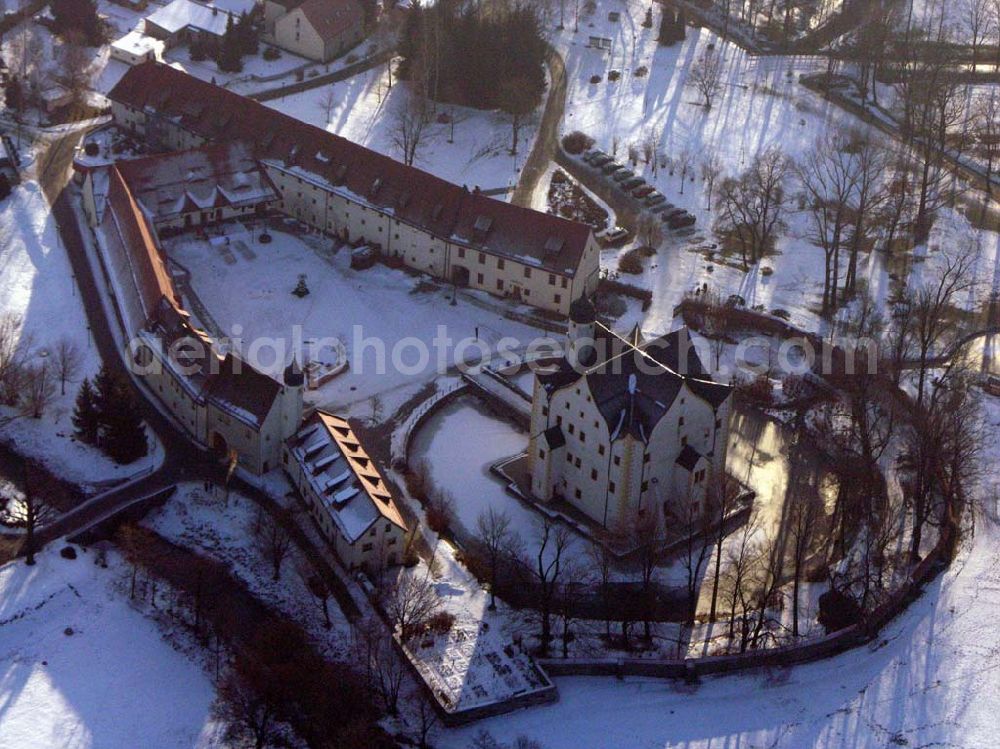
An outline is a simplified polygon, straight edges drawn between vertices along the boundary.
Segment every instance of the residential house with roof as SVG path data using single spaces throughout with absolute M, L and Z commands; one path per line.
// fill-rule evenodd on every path
M 239 357 L 238 352 L 219 352 L 209 337 L 192 322 L 173 283 L 159 240 L 160 231 L 241 215 L 277 200 L 277 194 L 257 162 L 249 158 L 242 144 L 225 144 L 204 149 L 109 164 L 74 164 L 83 173 L 83 207 L 96 236 L 104 267 L 112 284 L 117 312 L 127 335 L 133 372 L 186 432 L 197 442 L 259 475 L 279 466 L 283 441 L 295 432 L 302 419 L 304 377 L 294 361 L 286 368 L 280 381 L 261 373 Z
M 704 364 L 686 328 L 647 340 L 637 327 L 627 336 L 619 336 L 597 320 L 593 305 L 585 300 L 573 304 L 566 355 L 547 362 L 535 376 L 528 456 L 532 494 L 542 501 L 563 500 L 603 527 L 613 531 L 623 529 L 651 512 L 659 523 L 687 523 L 705 513 L 710 484 L 725 468 L 732 386 L 715 382 Z
M 263 39 L 287 51 L 318 62 L 327 62 L 344 54 L 363 40 L 365 35 L 364 14 L 360 3 L 355 0 L 267 0 L 263 3 L 264 19 Z
M 313 227 L 348 242 L 367 244 L 415 269 L 462 286 L 513 299 L 550 312 L 567 315 L 572 301 L 595 293 L 599 278 L 599 247 L 588 225 L 496 200 L 397 161 L 245 97 L 158 63 L 145 63 L 130 69 L 109 94 L 115 123 L 155 147 L 184 150 L 215 143 L 243 142 L 260 162 L 279 195 L 274 208 Z
M 143 26 L 146 36 L 163 43 L 165 50 L 186 43 L 201 41 L 213 49 L 220 43 L 225 33 L 231 14 L 226 10 L 217 6 L 192 0 L 174 0 L 166 5 L 159 8 L 144 19 Z
M 407 529 L 392 491 L 379 468 L 348 421 L 318 409 L 308 417 L 296 434 L 286 441 L 281 463 L 304 500 L 313 518 L 335 550 L 341 561 L 349 568 L 376 570 L 402 562 Z

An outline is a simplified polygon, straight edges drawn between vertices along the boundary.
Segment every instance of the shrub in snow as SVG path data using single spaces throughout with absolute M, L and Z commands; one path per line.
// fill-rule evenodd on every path
M 822 594 L 819 598 L 819 606 L 818 621 L 825 629 L 828 634 L 859 622 L 861 617 L 861 612 L 856 602 L 842 591 L 834 589 Z
M 98 143 L 92 141 L 86 144 L 84 150 L 86 155 L 91 156 L 98 156 L 100 149 Z
M 309 294 L 310 292 L 306 284 L 305 277 L 304 275 L 300 275 L 299 278 L 298 283 L 292 293 L 298 297 L 303 298 Z
M 280 59 L 281 53 L 279 49 L 275 47 L 267 47 L 262 54 L 263 59 L 268 61 L 272 61 Z
M 568 153 L 575 155 L 579 154 L 594 146 L 594 139 L 580 131 L 575 131 L 564 136 L 562 143 L 563 149 Z
M 590 81 L 591 84 L 595 84 L 595 85 L 600 83 L 602 79 L 602 75 L 598 75 L 594 74 L 596 75 L 591 76 Z
M 618 81 L 621 77 L 621 72 L 618 70 L 611 70 L 608 74 L 608 82 L 614 82 Z
M 71 560 L 75 560 L 77 557 L 77 553 L 75 549 L 70 546 L 64 546 L 60 551 L 60 556 L 65 559 Z

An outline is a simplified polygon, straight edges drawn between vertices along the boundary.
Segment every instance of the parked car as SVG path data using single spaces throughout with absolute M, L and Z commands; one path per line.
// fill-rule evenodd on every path
M 581 156 L 582 160 L 587 161 L 596 156 L 604 152 L 599 149 L 595 147 L 586 150 Z
M 618 171 L 627 168 L 622 165 L 616 162 L 612 161 L 603 166 L 602 170 L 605 174 L 610 175 Z
M 630 235 L 627 229 L 619 226 L 615 226 L 608 230 L 600 239 L 601 243 L 605 246 L 623 245 Z
M 583 159 L 588 163 L 593 163 L 595 159 L 606 157 L 607 159 L 611 159 L 606 153 L 601 150 L 597 149 L 592 149 L 592 150 L 587 152 Z
M 374 249 L 368 246 L 362 246 L 352 250 L 350 261 L 350 265 L 352 269 L 361 270 L 372 267 L 375 263 L 377 258 L 377 254 Z
M 622 190 L 628 192 L 646 183 L 642 177 L 637 177 L 627 179 L 619 185 Z
M 679 229 L 688 227 L 693 225 L 697 222 L 695 216 L 685 212 L 685 213 L 670 220 L 669 221 L 669 227 L 672 229 Z
M 627 168 L 623 168 L 617 172 L 612 176 L 613 180 L 617 182 L 623 182 L 630 179 L 634 178 L 636 175 L 632 170 Z
M 682 208 L 676 207 L 672 207 L 671 209 L 665 212 L 663 218 L 668 221 L 674 218 L 682 215 L 687 212 Z
M 636 188 L 632 191 L 632 195 L 637 198 L 642 199 L 646 197 L 655 191 L 655 188 L 651 185 L 646 184 Z
M 666 202 L 665 196 L 655 190 L 646 196 L 645 201 L 646 205 L 651 206 L 655 206 Z
M 982 386 L 984 391 L 988 394 L 1000 397 L 1000 377 L 994 375 L 990 375 L 985 380 Z
M 596 168 L 600 168 L 613 161 L 612 157 L 606 154 L 602 154 L 597 156 L 596 156 L 589 161 L 591 165 Z

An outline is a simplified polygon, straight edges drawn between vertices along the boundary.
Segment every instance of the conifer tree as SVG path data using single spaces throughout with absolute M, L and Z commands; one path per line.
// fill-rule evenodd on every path
M 86 442 L 96 444 L 99 434 L 100 422 L 96 399 L 96 393 L 89 378 L 85 378 L 82 383 L 76 399 L 72 421 L 76 435 Z
M 242 72 L 242 48 L 239 30 L 233 20 L 233 16 L 229 15 L 225 31 L 218 51 L 217 62 L 219 69 L 228 72 Z
M 102 367 L 95 379 L 95 400 L 99 430 L 99 444 L 109 457 L 120 463 L 129 463 L 147 454 L 148 448 L 145 431 L 135 398 L 129 384 L 109 371 L 106 367 Z

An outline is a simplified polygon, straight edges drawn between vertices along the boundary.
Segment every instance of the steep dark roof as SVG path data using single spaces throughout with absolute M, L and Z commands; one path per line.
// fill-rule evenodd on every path
M 254 145 L 256 156 L 351 192 L 354 196 L 442 239 L 523 262 L 560 275 L 574 276 L 590 238 L 590 228 L 581 223 L 499 201 L 475 193 L 301 121 L 255 101 L 206 82 L 159 62 L 146 62 L 129 69 L 107 96 L 113 101 L 138 110 L 149 109 L 209 141 L 243 141 Z
M 227 354 L 220 366 L 220 372 L 209 379 L 208 394 L 222 408 L 245 420 L 247 414 L 255 419 L 258 426 L 264 422 L 280 392 L 281 387 L 278 382 L 243 362 L 238 360 L 231 354 Z
M 583 377 L 614 440 L 625 433 L 647 442 L 658 421 L 668 412 L 681 389 L 687 385 L 695 395 L 717 407 L 729 397 L 733 387 L 711 381 L 686 327 L 646 342 L 637 326 L 626 336 L 619 336 L 598 321 L 595 330 L 595 341 L 602 360 L 583 370 L 578 369 L 565 357 L 548 363 L 546 370 L 538 374 L 539 382 L 549 393 L 575 384 Z
M 689 445 L 685 445 L 680 452 L 676 459 L 676 463 L 690 472 L 694 470 L 697 464 L 702 457 L 699 452 Z

